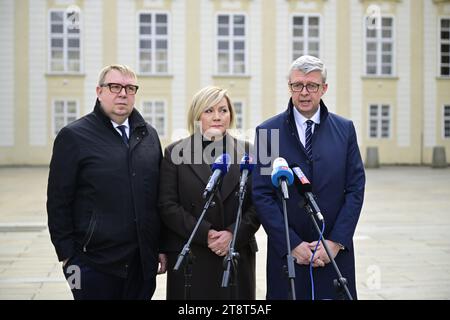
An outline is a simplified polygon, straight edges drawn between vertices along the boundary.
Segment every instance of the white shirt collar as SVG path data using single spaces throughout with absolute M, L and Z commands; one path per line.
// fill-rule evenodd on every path
M 128 118 L 121 124 L 124 126 L 125 126 L 125 132 L 128 138 L 129 136 L 130 138 L 130 130 Z M 120 125 L 111 120 L 111 122 L 116 130 L 117 131 L 122 135 L 122 131 L 117 127 Z
M 296 123 L 299 124 L 307 126 L 306 125 L 306 121 L 308 120 L 312 120 L 314 123 L 315 124 L 320 124 L 320 111 L 321 109 L 319 105 L 319 107 L 315 114 L 309 119 L 305 117 L 299 112 L 295 106 L 293 107 L 294 113 L 294 118 Z
M 126 128 L 126 130 L 129 130 L 129 122 L 128 118 L 121 124 L 124 125 Z M 119 125 L 120 124 L 118 124 L 112 120 L 110 120 L 116 130 Z
M 293 107 L 294 113 L 294 117 L 297 130 L 299 138 L 302 144 L 305 145 L 305 133 L 307 126 L 306 121 L 311 119 L 314 123 L 311 129 L 313 134 L 314 133 L 315 127 L 316 124 L 320 124 L 320 105 L 316 113 L 309 119 L 303 116 L 295 107 Z

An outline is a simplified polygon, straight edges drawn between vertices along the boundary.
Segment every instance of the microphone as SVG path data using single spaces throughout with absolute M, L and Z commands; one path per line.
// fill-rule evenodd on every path
M 277 188 L 281 186 L 281 189 L 284 199 L 289 199 L 288 190 L 287 186 L 292 184 L 294 179 L 292 171 L 289 167 L 285 159 L 280 157 L 274 160 L 273 165 L 273 170 L 271 176 L 271 180 L 273 185 Z
M 226 153 L 225 153 L 220 156 L 216 158 L 215 162 L 212 164 L 212 168 L 213 173 L 210 177 L 206 186 L 204 190 L 203 197 L 204 198 L 205 198 L 213 191 L 215 187 L 218 183 L 223 175 L 224 175 L 228 172 L 230 165 L 230 155 Z
M 320 209 L 315 200 L 315 196 L 312 192 L 312 186 L 310 182 L 298 165 L 294 163 L 290 166 L 294 174 L 294 182 L 296 186 L 299 193 L 304 196 L 310 205 L 312 206 L 317 218 L 323 223 L 324 219 Z
M 251 173 L 254 167 L 253 158 L 247 154 L 245 154 L 242 159 L 240 165 L 240 169 L 241 175 L 239 187 L 239 195 L 242 195 L 248 179 L 248 177 Z

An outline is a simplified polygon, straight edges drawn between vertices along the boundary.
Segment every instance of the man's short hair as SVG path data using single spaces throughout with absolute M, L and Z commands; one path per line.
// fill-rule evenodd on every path
M 103 85 L 105 80 L 106 76 L 110 71 L 115 70 L 119 72 L 124 75 L 137 79 L 136 73 L 129 67 L 127 65 L 115 64 L 114 65 L 110 65 L 105 67 L 100 71 L 98 79 L 98 84 L 99 86 Z
M 306 74 L 316 71 L 320 71 L 322 78 L 323 83 L 326 83 L 327 77 L 327 70 L 324 64 L 319 58 L 313 56 L 307 55 L 305 55 L 298 58 L 292 63 L 290 68 L 289 71 L 289 80 L 291 74 L 293 70 L 298 70 Z

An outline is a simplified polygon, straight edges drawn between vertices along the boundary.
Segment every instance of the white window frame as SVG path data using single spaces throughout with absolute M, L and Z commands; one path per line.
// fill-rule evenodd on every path
M 214 42 L 215 64 L 215 71 L 216 75 L 221 76 L 234 76 L 238 77 L 243 76 L 248 76 L 249 72 L 249 65 L 248 61 L 249 57 L 249 19 L 247 13 L 243 12 L 225 12 L 221 11 L 216 13 L 215 17 Z M 244 53 L 244 73 L 235 73 L 234 70 L 235 63 L 234 58 L 234 41 L 243 41 L 245 46 Z M 227 41 L 229 45 L 229 50 L 228 48 L 229 56 L 228 58 L 229 68 L 228 72 L 219 72 L 219 49 L 218 47 L 219 41 Z M 233 29 L 234 23 L 233 24 L 234 16 L 244 16 L 244 36 L 234 36 L 233 33 L 230 33 Z M 229 16 L 229 34 L 226 36 L 222 36 L 218 35 L 218 30 L 219 24 L 218 17 L 225 15 Z
M 367 77 L 377 77 L 392 78 L 396 76 L 396 16 L 384 14 L 380 16 L 381 19 L 386 18 L 392 19 L 392 37 L 390 42 L 382 38 L 382 22 L 374 24 L 381 26 L 381 29 L 376 28 L 376 38 L 374 42 L 377 44 L 376 59 L 376 69 L 377 69 L 375 74 L 369 74 L 367 71 L 368 62 L 367 61 L 367 46 L 368 42 L 367 33 L 367 28 L 366 24 L 367 20 L 367 16 L 364 16 L 363 21 L 363 47 L 364 75 Z M 391 53 L 392 57 L 391 62 L 391 74 L 382 74 L 382 67 L 383 65 L 382 60 L 382 43 L 390 43 L 392 49 Z
M 68 103 L 71 102 L 75 102 L 76 109 L 75 120 L 80 118 L 80 104 L 78 99 L 72 98 L 67 98 L 63 97 L 61 98 L 53 98 L 52 101 L 51 105 L 52 123 L 52 129 L 51 127 L 53 137 L 56 137 L 57 133 L 55 133 L 56 129 L 56 109 L 55 111 L 56 106 L 56 102 L 60 102 L 60 101 L 64 103 L 64 108 L 63 112 L 64 120 L 64 124 L 60 129 L 58 132 L 64 127 L 73 121 L 69 122 L 68 123 L 67 119 L 70 114 L 68 112 Z
M 81 10 L 79 13 L 79 32 L 76 37 L 74 35 L 76 34 L 69 34 L 67 31 L 67 27 L 66 10 L 53 8 L 48 10 L 48 65 L 47 69 L 49 74 L 82 74 L 84 69 L 83 56 L 83 27 L 82 18 L 83 16 Z M 51 30 L 52 24 L 51 15 L 55 12 L 63 12 L 63 32 L 62 36 L 63 42 L 63 71 L 56 71 L 52 70 L 52 45 L 51 43 L 53 38 Z M 68 40 L 72 38 L 77 38 L 78 38 L 79 42 L 79 71 L 69 71 L 68 66 Z
M 143 99 L 140 103 L 140 111 L 142 115 L 146 122 L 150 123 L 157 131 L 160 138 L 164 139 L 164 138 L 168 137 L 168 105 L 166 100 L 164 99 Z M 156 114 L 157 116 L 155 109 L 155 103 L 162 103 L 164 112 L 163 111 L 162 117 L 164 122 L 164 126 L 163 127 L 164 132 L 163 134 L 159 131 L 154 122 L 151 122 L 147 120 L 147 116 L 151 116 L 154 121 Z M 144 105 L 148 103 L 151 103 L 152 107 L 152 114 L 150 114 L 146 113 L 144 109 Z
M 138 68 L 138 75 L 147 75 L 151 76 L 156 75 L 169 75 L 171 71 L 171 37 L 172 33 L 171 26 L 171 20 L 172 18 L 170 12 L 166 11 L 154 10 L 142 10 L 137 12 L 137 19 L 136 17 L 137 25 L 137 32 L 136 55 L 136 59 Z M 156 68 L 156 40 L 167 40 L 167 57 L 166 66 L 167 70 L 164 72 L 158 72 Z M 140 40 L 151 40 L 151 72 L 142 71 L 141 67 L 140 48 Z M 151 35 L 142 36 L 140 32 L 140 18 L 142 14 L 152 14 L 152 19 L 151 28 L 152 32 Z M 167 35 L 156 35 L 156 16 L 161 14 L 166 15 L 167 19 Z
M 443 110 L 442 117 L 443 121 L 442 122 L 443 126 L 442 127 L 442 135 L 443 139 L 447 139 L 446 140 L 450 139 L 450 134 L 449 136 L 445 136 L 445 125 L 447 120 L 449 123 L 449 128 L 450 126 L 450 115 L 448 116 L 445 115 L 445 110 L 447 107 L 450 111 L 450 103 L 446 104 L 445 104 L 442 109 Z
M 240 130 L 244 130 L 246 129 L 245 120 L 245 108 L 244 101 L 239 99 L 236 99 L 232 101 L 235 112 L 236 118 L 235 124 L 236 122 L 236 129 Z M 237 112 L 236 108 L 236 104 L 240 104 L 241 109 L 241 113 L 239 115 Z M 242 125 L 242 126 L 240 129 L 237 125 L 238 123 L 238 119 L 241 121 Z
M 303 14 L 297 13 L 291 15 L 290 20 L 290 24 L 289 28 L 290 32 L 290 56 L 292 59 L 292 61 L 301 56 L 306 54 L 310 55 L 309 48 L 309 40 L 316 40 L 318 44 L 319 48 L 318 53 L 318 58 L 322 57 L 322 32 L 323 28 L 322 23 L 322 16 L 319 14 Z M 294 18 L 298 18 L 296 17 L 301 17 L 305 20 L 303 21 L 304 33 L 302 39 L 303 45 L 303 53 L 302 53 L 294 58 L 294 41 L 298 41 L 302 38 L 295 37 L 294 36 Z M 318 26 L 319 30 L 319 34 L 317 38 L 309 38 L 309 18 L 318 18 L 319 21 Z
M 450 78 L 450 71 L 448 75 L 443 75 L 442 72 L 442 67 L 443 65 L 441 61 L 442 57 L 442 44 L 446 44 L 450 46 L 450 39 L 446 40 L 442 40 L 441 35 L 441 30 L 442 20 L 449 20 L 450 22 L 450 16 L 443 16 L 438 19 L 438 46 L 438 54 L 439 52 L 438 61 L 438 73 L 439 77 L 446 78 Z M 448 67 L 450 68 L 450 63 L 447 63 Z
M 392 104 L 388 103 L 369 103 L 368 108 L 368 138 L 371 139 L 380 139 L 384 140 L 391 139 L 392 135 L 392 126 L 393 122 L 392 115 Z M 377 106 L 377 114 L 375 120 L 377 120 L 377 134 L 375 137 L 371 136 L 371 120 L 372 122 L 371 107 L 373 106 Z M 382 128 L 382 121 L 385 120 L 389 120 L 388 136 L 384 137 L 385 136 L 382 136 L 383 131 Z M 388 107 L 389 114 L 387 116 L 383 116 L 382 114 L 382 110 L 384 106 Z

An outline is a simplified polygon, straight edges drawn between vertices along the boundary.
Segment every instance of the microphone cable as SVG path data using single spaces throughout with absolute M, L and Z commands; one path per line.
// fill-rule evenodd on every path
M 313 263 L 314 257 L 319 246 L 321 241 L 322 241 L 323 235 L 325 228 L 325 221 L 323 221 L 322 224 L 322 229 L 320 234 L 319 239 L 313 252 L 313 254 L 310 261 L 310 271 L 311 287 L 311 291 L 312 301 L 316 300 L 315 299 L 315 292 L 313 274 Z

